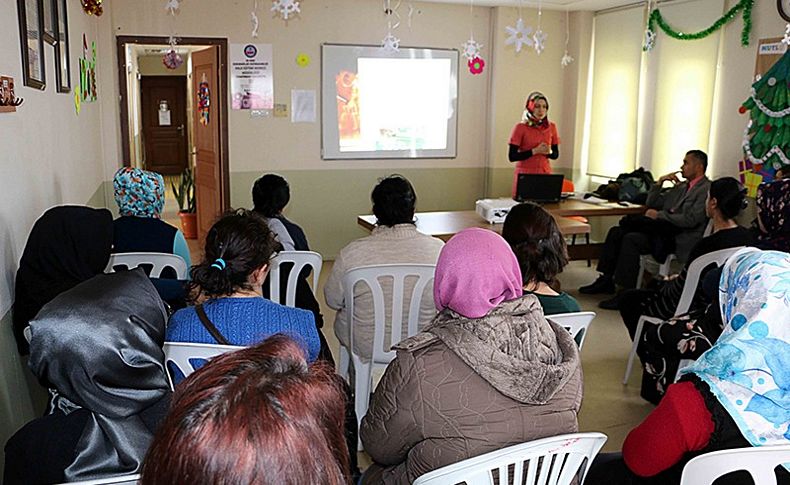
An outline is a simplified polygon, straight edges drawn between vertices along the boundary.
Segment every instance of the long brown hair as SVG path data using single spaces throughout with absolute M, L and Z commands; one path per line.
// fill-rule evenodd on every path
M 181 483 L 204 484 L 301 484 L 310 483 L 336 485 L 349 483 L 348 452 L 343 430 L 345 398 L 339 380 L 331 367 L 320 361 L 308 366 L 301 348 L 286 336 L 276 335 L 257 345 L 217 357 L 180 384 L 176 390 L 169 414 L 156 434 L 143 466 L 141 483 L 147 485 Z

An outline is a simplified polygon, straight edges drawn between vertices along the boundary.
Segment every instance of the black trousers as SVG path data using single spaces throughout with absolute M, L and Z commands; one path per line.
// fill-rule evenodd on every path
M 635 287 L 638 274 L 641 255 L 650 253 L 652 248 L 650 238 L 644 233 L 626 230 L 618 225 L 609 230 L 598 261 L 597 270 L 607 276 L 613 278 L 616 284 L 626 289 Z

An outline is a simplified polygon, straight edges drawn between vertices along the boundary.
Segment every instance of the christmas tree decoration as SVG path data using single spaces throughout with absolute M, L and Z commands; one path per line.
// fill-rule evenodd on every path
M 505 29 L 509 37 L 505 41 L 505 45 L 515 45 L 515 51 L 519 53 L 524 45 L 531 47 L 534 41 L 530 38 L 533 30 L 531 26 L 525 26 L 522 18 L 519 18 L 514 27 L 506 26 Z
M 790 79 L 790 49 L 770 68 L 768 72 L 753 84 L 750 90 L 750 96 L 739 108 L 740 113 L 750 112 L 750 119 L 744 131 L 742 144 L 746 160 L 754 167 L 761 166 L 759 172 L 763 180 L 770 181 L 777 170 L 790 168 L 790 160 L 787 155 L 790 150 L 790 88 L 787 83 Z
M 655 32 L 649 29 L 647 29 L 644 34 L 643 51 L 648 52 L 652 50 L 655 46 L 656 36 Z
M 568 52 L 569 34 L 569 12 L 566 8 L 566 18 L 565 20 L 566 30 L 565 49 L 563 57 L 561 59 L 561 64 L 563 68 L 567 66 L 575 60 L 570 56 Z
M 476 75 L 482 73 L 485 67 L 485 63 L 483 59 L 478 57 L 468 60 L 468 67 L 471 74 Z
M 271 11 L 280 16 L 283 20 L 288 21 L 290 16 L 294 16 L 298 13 L 300 13 L 300 2 L 297 0 L 272 0 L 273 7 L 272 5 Z
M 754 0 L 741 0 L 731 8 L 721 17 L 713 23 L 710 27 L 695 33 L 685 33 L 674 30 L 666 21 L 658 8 L 653 9 L 649 16 L 648 25 L 648 29 L 653 32 L 656 32 L 658 26 L 666 35 L 679 40 L 695 40 L 704 38 L 719 30 L 725 25 L 735 19 L 739 12 L 743 11 L 743 27 L 741 33 L 741 45 L 745 47 L 749 45 L 749 39 L 752 25 L 751 14 Z
M 102 0 L 81 0 L 82 7 L 85 13 L 89 15 L 101 16 L 103 12 Z
M 468 61 L 479 57 L 483 44 L 476 42 L 473 36 L 462 45 L 462 54 L 466 57 Z

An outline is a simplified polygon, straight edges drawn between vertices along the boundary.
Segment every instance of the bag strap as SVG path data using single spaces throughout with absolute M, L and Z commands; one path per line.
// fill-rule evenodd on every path
M 217 342 L 218 344 L 225 345 L 231 345 L 228 341 L 210 320 L 207 315 L 204 309 L 202 304 L 198 304 L 195 308 L 198 317 L 201 323 Z

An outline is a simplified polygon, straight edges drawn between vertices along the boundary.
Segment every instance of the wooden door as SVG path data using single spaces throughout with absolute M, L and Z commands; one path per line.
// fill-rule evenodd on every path
M 163 174 L 179 174 L 186 168 L 188 157 L 186 99 L 186 76 L 143 76 L 140 81 L 141 97 L 141 113 L 145 168 Z
M 223 118 L 219 102 L 221 90 L 227 88 L 220 81 L 218 74 L 219 58 L 219 47 L 214 46 L 192 53 L 193 71 L 192 75 L 193 91 L 195 98 L 193 102 L 193 137 L 195 145 L 195 191 L 197 212 L 198 240 L 203 240 L 207 232 L 217 217 L 223 211 L 224 187 L 222 181 L 220 132 L 222 124 L 226 122 Z

